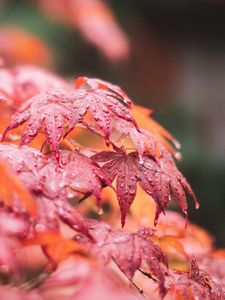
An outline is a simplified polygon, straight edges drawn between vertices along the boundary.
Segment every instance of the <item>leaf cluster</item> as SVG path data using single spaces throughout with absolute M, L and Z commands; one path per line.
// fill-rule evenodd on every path
M 78 299 L 83 300 L 98 297 L 122 300 L 144 298 L 135 289 L 146 296 L 146 291 L 140 287 L 136 276 L 143 276 L 156 291 L 150 295 L 158 299 L 171 296 L 175 299 L 196 299 L 204 295 L 204 299 L 224 299 L 225 295 L 222 286 L 200 270 L 196 261 L 189 256 L 185 242 L 181 239 L 179 226 L 175 225 L 175 234 L 171 235 L 164 233 L 166 220 L 161 219 L 161 212 L 167 216 L 166 207 L 175 200 L 183 213 L 187 214 L 187 194 L 193 198 L 197 208 L 198 203 L 188 182 L 178 169 L 175 162 L 177 142 L 171 135 L 149 116 L 150 110 L 136 106 L 120 87 L 99 79 L 80 77 L 72 85 L 54 75 L 32 67 L 21 67 L 0 70 L 0 81 L 1 111 L 7 115 L 0 145 L 0 201 L 1 205 L 0 220 L 3 224 L 0 231 L 1 252 L 0 257 L 0 265 L 8 269 L 5 275 L 0 271 L 1 282 L 16 286 L 7 289 L 1 285 L 0 294 L 27 299 L 53 299 L 60 287 L 62 294 L 60 299 Z M 135 202 L 142 204 L 143 197 L 147 197 L 146 212 L 150 203 L 154 203 L 154 229 L 142 225 L 142 218 L 137 219 L 129 208 Z M 37 251 L 38 267 L 24 261 L 23 257 L 31 247 Z M 186 270 L 177 272 L 171 267 L 176 259 Z M 118 209 L 113 198 L 117 199 L 121 214 L 122 227 L 127 226 L 126 230 L 120 228 L 118 221 Z M 27 274 L 35 269 L 36 274 L 33 280 L 28 280 L 24 274 Z M 67 286 L 70 286 L 71 298 L 64 295 Z M 19 256 L 12 256 L 16 248 Z M 153 216 L 144 215 L 145 219 Z M 108 266 L 106 271 L 102 265 Z M 88 146 L 81 143 L 89 142 Z M 95 198 L 96 205 L 92 205 Z M 133 289 L 128 287 L 128 282 Z

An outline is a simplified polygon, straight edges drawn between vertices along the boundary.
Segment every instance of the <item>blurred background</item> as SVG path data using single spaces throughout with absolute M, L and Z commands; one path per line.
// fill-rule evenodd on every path
M 121 85 L 136 102 L 155 110 L 154 117 L 164 126 L 181 142 L 183 161 L 177 164 L 191 184 L 201 205 L 197 212 L 190 203 L 190 219 L 208 229 L 215 237 L 217 246 L 225 246 L 225 2 L 221 0 L 169 0 L 113 0 L 109 1 L 93 0 L 0 0 L 0 54 L 6 65 L 25 64 L 34 64 L 51 70 L 69 78 L 84 74 L 93 77 L 98 77 Z

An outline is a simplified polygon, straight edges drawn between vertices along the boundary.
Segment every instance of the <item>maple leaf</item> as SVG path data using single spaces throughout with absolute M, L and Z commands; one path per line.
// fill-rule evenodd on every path
M 166 130 L 158 123 L 150 117 L 153 111 L 147 108 L 137 105 L 133 105 L 131 109 L 132 114 L 140 126 L 148 131 L 153 134 L 154 137 L 162 144 L 167 148 L 167 150 L 171 152 L 172 154 L 177 155 L 177 150 L 181 149 L 180 148 L 180 143 Z
M 50 200 L 43 196 L 37 196 L 37 215 L 33 222 L 33 229 L 36 234 L 41 234 L 47 232 L 58 233 L 60 229 L 59 219 L 65 224 L 71 228 L 71 229 L 84 235 L 89 239 L 93 239 L 89 232 L 88 226 L 85 220 L 70 204 L 58 199 Z
M 158 279 L 160 291 L 161 295 L 165 295 L 166 290 L 165 290 L 164 286 L 167 262 L 165 257 L 159 247 L 150 240 L 150 236 L 155 232 L 149 228 L 142 228 L 135 233 L 126 232 L 118 230 L 112 230 L 108 224 L 101 222 L 89 221 L 89 231 L 95 241 L 90 244 L 90 248 L 91 254 L 103 260 L 105 264 L 112 258 L 121 270 L 131 281 L 136 271 L 143 266 L 146 266 L 148 270 Z
M 84 194 L 89 193 L 93 194 L 96 198 L 99 206 L 101 202 L 101 191 L 104 185 L 111 185 L 101 168 L 93 161 L 80 152 L 76 151 L 71 152 L 66 150 L 62 151 L 60 163 L 60 167 L 53 155 L 44 155 L 36 149 L 26 146 L 19 147 L 12 144 L 0 144 L 0 160 L 4 160 L 11 166 L 13 170 L 19 177 L 26 187 L 33 192 L 42 194 L 49 199 L 59 199 L 64 200 L 75 196 L 80 193 Z
M 77 195 L 82 194 L 86 195 L 92 194 L 96 197 L 98 205 L 100 209 L 101 203 L 101 192 L 103 187 L 107 185 L 111 186 L 111 184 L 101 169 L 94 161 L 87 157 L 83 154 L 77 151 L 71 152 L 65 150 L 61 152 L 60 161 L 60 167 L 53 155 L 49 155 L 47 162 L 43 168 L 39 172 L 40 179 L 39 181 L 43 194 L 50 199 L 58 198 L 61 199 L 72 198 Z
M 30 193 L 28 189 L 26 189 L 26 188 L 21 181 L 5 162 L 0 161 L 0 198 L 3 203 L 8 206 L 12 206 L 15 205 L 15 208 L 18 204 L 18 198 L 23 205 L 26 209 L 29 214 L 34 216 L 35 214 L 35 203 L 34 199 Z
M 41 129 L 43 123 L 46 136 L 47 140 L 56 154 L 57 159 L 59 159 L 59 150 L 58 145 L 64 131 L 64 120 L 69 118 L 70 111 L 68 105 L 66 105 L 67 100 L 63 92 L 58 92 L 52 91 L 50 92 L 42 93 L 32 98 L 26 102 L 22 105 L 17 113 L 13 116 L 11 121 L 7 127 L 3 135 L 3 139 L 8 131 L 19 126 L 25 122 L 25 121 L 29 120 L 21 138 L 21 145 L 29 144 L 38 133 Z
M 88 230 L 83 218 L 65 201 L 73 195 L 79 192 L 83 193 L 90 192 L 94 194 L 100 204 L 101 196 L 102 183 L 107 182 L 100 168 L 88 158 L 77 152 L 62 151 L 62 165 L 60 168 L 53 155 L 45 156 L 33 148 L 26 146 L 21 147 L 11 144 L 0 144 L 0 159 L 7 162 L 24 185 L 30 192 L 36 208 L 36 213 L 34 225 L 37 232 L 48 230 L 58 230 L 58 225 L 57 216 L 65 223 L 73 229 L 88 235 Z M 22 189 L 21 201 L 27 203 L 28 209 L 30 204 L 28 200 Z M 11 190 L 6 190 L 10 196 L 14 190 L 11 186 Z M 7 183 L 6 187 L 12 183 L 10 178 Z M 9 177 L 3 175 L 2 180 Z M 2 192 L 6 189 L 2 188 Z M 75 193 L 71 192 L 75 189 Z
M 42 40 L 33 34 L 31 34 L 26 31 L 22 29 L 18 29 L 18 27 L 11 27 L 1 26 L 0 31 L 0 52 L 7 64 L 13 65 L 18 64 L 24 63 L 28 64 L 28 63 L 45 66 L 48 65 L 48 66 L 52 65 L 51 53 L 46 43 Z
M 49 232 L 59 232 L 59 222 L 58 222 L 60 218 L 58 218 L 56 205 L 55 202 L 41 195 L 37 195 L 39 196 L 36 196 L 36 211 L 37 209 L 36 217 L 33 221 L 33 228 L 35 233 L 40 234 L 38 233 Z M 74 222 L 75 224 L 76 220 L 74 217 Z
M 98 162 L 103 164 L 102 169 L 105 173 L 107 178 L 112 182 L 117 176 L 116 185 L 116 191 L 121 211 L 121 220 L 122 226 L 124 226 L 126 215 L 135 197 L 138 183 L 146 193 L 150 195 L 156 202 L 157 206 L 155 221 L 156 222 L 160 213 L 163 212 L 172 194 L 184 213 L 187 213 L 187 204 L 185 192 L 189 194 L 194 198 L 196 205 L 198 205 L 191 187 L 183 176 L 178 170 L 170 154 L 165 150 L 161 148 L 161 157 L 157 160 L 153 157 L 149 155 L 143 155 L 143 161 L 140 161 L 137 152 L 132 152 L 128 154 L 122 149 L 115 148 L 116 151 L 103 151 L 91 157 Z
M 190 273 L 180 273 L 178 272 L 170 273 L 170 276 L 167 277 L 168 281 L 166 285 L 171 292 L 178 296 L 178 297 L 174 299 L 182 299 L 186 300 L 193 299 L 219 300 L 223 300 L 225 297 L 225 291 L 222 286 L 213 281 L 211 277 L 205 272 L 199 269 L 195 259 L 193 258 L 191 262 L 191 269 Z
M 130 108 L 131 113 L 137 122 L 139 127 L 138 132 L 135 127 L 120 120 L 114 124 L 112 130 L 121 134 L 118 138 L 112 141 L 117 144 L 117 140 L 119 141 L 125 137 L 129 137 L 140 154 L 141 156 L 145 151 L 152 155 L 160 158 L 160 145 L 162 145 L 178 159 L 181 159 L 181 154 L 176 150 L 180 150 L 180 143 L 168 132 L 159 124 L 148 116 L 153 112 L 149 109 L 141 106 L 136 105 L 132 105 Z M 127 147 L 127 140 L 125 140 L 125 144 Z
M 80 77 L 75 81 L 76 93 L 76 100 L 73 105 L 71 114 L 69 120 L 69 126 L 67 134 L 74 128 L 76 124 L 83 123 L 86 127 L 90 127 L 83 121 L 83 117 L 89 112 L 91 113 L 98 128 L 100 128 L 103 133 L 107 143 L 109 143 L 109 140 L 111 132 L 111 125 L 115 122 L 121 119 L 126 121 L 130 124 L 134 125 L 137 131 L 139 129 L 135 120 L 132 116 L 127 108 L 122 104 L 131 105 L 132 101 L 130 99 L 119 87 L 98 79 L 92 79 L 85 77 Z
M 140 295 L 135 294 L 135 292 L 121 284 L 118 277 L 116 275 L 100 265 L 92 259 L 84 259 L 76 257 L 60 263 L 57 268 L 37 290 L 42 299 L 56 299 L 60 294 L 60 299 L 65 299 L 87 300 L 91 299 L 96 300 L 102 299 L 113 300 L 140 300 L 144 298 Z
M 1 268 L 0 273 L 10 274 L 16 276 L 18 275 L 19 271 L 19 263 L 18 259 L 15 255 L 15 251 L 20 247 L 19 241 L 23 239 L 28 235 L 29 229 L 29 224 L 25 218 L 8 210 L 0 209 L 0 245 L 1 249 L 0 256 L 0 266 Z
M 26 146 L 19 147 L 13 144 L 0 143 L 0 160 L 7 162 L 12 169 L 19 177 L 23 184 L 27 187 L 29 191 L 40 191 L 39 176 L 39 170 L 46 164 L 46 160 L 41 153 L 37 150 L 33 148 Z
M 189 271 L 189 258 L 185 251 L 185 250 L 181 242 L 176 237 L 170 236 L 164 236 L 156 240 L 159 244 L 161 249 L 166 257 L 167 257 L 169 268 L 173 270 L 184 271 Z
M 46 91 L 50 89 L 56 89 L 71 90 L 71 86 L 62 78 L 44 69 L 28 65 L 19 65 L 12 69 L 12 72 L 14 76 L 14 81 L 15 95 L 18 101 L 24 101 L 42 92 Z
M 110 124 L 110 130 L 116 137 L 110 136 L 110 140 L 114 143 L 116 143 L 126 136 L 130 136 L 131 140 L 138 151 L 141 155 L 146 151 L 155 155 L 158 155 L 159 150 L 157 147 L 158 142 L 154 135 L 144 129 L 138 127 L 137 131 L 137 124 L 128 122 L 122 118 L 121 118 Z M 131 100 L 124 92 L 119 86 L 113 85 L 105 81 L 96 78 L 92 79 L 85 77 L 79 77 L 75 82 L 75 88 L 87 87 L 97 89 L 103 93 L 107 96 L 111 95 L 110 96 L 116 99 L 121 103 L 126 105 L 130 108 L 132 113 L 133 111 L 133 104 Z M 114 133 L 119 133 L 120 135 L 119 137 Z
M 141 157 L 144 153 L 148 153 L 154 156 L 155 157 L 160 157 L 161 153 L 160 154 L 160 149 L 158 141 L 150 132 L 140 127 L 138 131 L 133 124 L 127 124 L 129 123 L 122 121 L 124 120 L 118 120 L 118 121 L 114 123 L 111 130 L 115 133 L 120 133 L 119 137 L 118 134 L 111 138 L 112 142 L 118 147 L 121 145 L 121 141 L 125 138 L 129 137 L 132 142 L 131 148 L 135 149 L 139 152 L 140 156 L 139 155 L 141 161 Z M 125 139 L 124 143 L 122 144 L 128 148 L 129 148 L 129 140 Z
M 129 53 L 129 42 L 127 37 L 119 25 L 111 9 L 105 2 L 98 0 L 63 0 L 65 1 L 57 0 L 53 1 L 49 0 L 39 0 L 38 2 L 43 11 L 48 13 L 50 17 L 57 17 L 68 24 L 78 29 L 87 41 L 95 46 L 109 59 L 113 61 L 118 61 L 127 57 Z
M 103 92 L 104 91 L 106 96 L 111 96 L 116 99 L 123 103 L 124 103 L 129 106 L 132 106 L 133 104 L 132 100 L 131 100 L 125 92 L 118 86 L 114 84 L 112 84 L 106 81 L 96 78 L 90 78 L 83 76 L 81 76 L 76 79 L 75 80 L 74 85 L 75 83 L 75 88 L 81 88 L 86 85 L 94 89 L 99 89 Z
M 177 213 L 171 211 L 167 211 L 165 215 L 161 214 L 157 226 L 157 230 L 156 235 L 163 238 L 165 236 L 172 236 L 176 238 L 183 246 L 186 252 L 189 256 L 193 255 L 198 256 L 205 256 L 212 251 L 213 239 L 207 231 L 200 227 L 187 221 L 184 217 Z
M 197 259 L 199 265 L 201 269 L 208 273 L 212 278 L 215 281 L 220 284 L 225 288 L 225 254 L 224 249 L 217 249 L 219 250 L 215 250 L 207 255 L 202 256 L 198 256 Z
M 68 90 L 72 88 L 64 80 L 57 76 L 40 68 L 32 66 L 26 65 L 21 65 L 10 69 L 4 68 L 0 69 L 0 100 L 6 101 L 10 104 L 17 105 L 40 93 L 50 89 L 61 89 Z
M 66 224 L 71 228 L 76 231 L 80 232 L 90 239 L 91 241 L 93 238 L 89 231 L 88 224 L 87 224 L 85 219 L 70 205 L 69 204 L 59 200 L 55 202 L 56 211 L 59 218 Z
M 136 122 L 126 107 L 121 102 L 126 103 L 130 103 L 128 97 L 116 85 L 113 91 L 114 86 L 94 79 L 85 79 L 86 87 L 78 88 L 74 92 L 58 91 L 54 90 L 42 93 L 35 96 L 23 104 L 12 118 L 3 135 L 3 141 L 7 132 L 15 128 L 28 121 L 23 133 L 21 140 L 21 145 L 29 144 L 43 127 L 48 142 L 55 153 L 59 161 L 59 142 L 63 135 L 65 126 L 68 122 L 68 128 L 66 131 L 66 136 L 79 122 L 91 130 L 90 125 L 86 123 L 83 119 L 87 112 L 91 113 L 97 126 L 103 133 L 108 145 L 111 131 L 110 125 L 120 119 L 127 121 L 138 129 Z M 84 79 L 78 79 L 78 85 L 82 85 Z
M 58 232 L 49 232 L 45 231 L 45 232 L 36 233 L 34 237 L 31 239 L 27 239 L 24 245 L 39 245 L 43 247 L 44 251 L 48 258 L 50 258 L 53 262 L 58 264 L 61 260 L 62 261 L 67 258 L 71 255 L 75 253 L 80 254 L 84 254 L 85 253 L 85 249 L 73 239 L 65 238 Z
M 156 204 L 154 200 L 138 185 L 137 188 L 137 192 L 135 200 L 132 204 L 130 208 L 130 212 L 132 216 L 135 221 L 135 224 L 137 221 L 137 226 L 143 226 L 152 227 L 154 226 L 154 222 L 156 209 Z M 115 193 L 114 195 L 114 199 L 116 197 Z M 116 202 L 116 199 L 113 201 Z

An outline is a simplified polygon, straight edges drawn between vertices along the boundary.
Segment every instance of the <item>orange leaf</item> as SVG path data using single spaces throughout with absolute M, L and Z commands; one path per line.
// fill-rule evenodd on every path
M 65 238 L 58 233 L 56 232 L 43 232 L 35 235 L 35 237 L 25 242 L 25 245 L 32 245 L 36 244 L 42 246 L 45 250 L 46 255 L 52 260 L 57 263 L 64 260 L 72 254 L 77 253 L 85 253 L 85 250 L 75 241 L 74 240 Z
M 212 259 L 213 258 L 220 259 L 225 259 L 225 249 L 216 249 L 218 250 L 214 250 L 211 254 Z
M 181 242 L 175 237 L 171 236 L 164 236 L 159 239 L 159 243 L 162 250 L 166 256 L 167 257 L 170 268 L 180 271 L 186 272 L 189 271 L 189 264 L 188 257 Z
M 35 203 L 33 198 L 29 191 L 27 190 L 19 179 L 13 172 L 5 163 L 1 162 L 0 163 L 0 195 L 1 199 L 6 205 L 10 206 L 12 203 L 13 198 L 16 194 L 25 207 L 28 212 L 32 215 L 34 216 L 36 214 L 35 207 Z
M 176 294 L 176 300 L 195 300 L 195 299 L 190 289 L 187 289 L 188 295 L 187 293 L 188 299 L 186 296 L 185 298 L 181 295 L 179 291 L 176 291 L 175 296 Z
M 179 142 L 167 131 L 158 123 L 156 121 L 149 117 L 152 114 L 153 110 L 137 105 L 133 105 L 132 109 L 131 110 L 132 114 L 140 126 L 141 127 L 151 132 L 159 142 L 165 146 L 173 155 L 177 154 L 177 150 L 179 150 L 180 146 Z
M 135 199 L 135 201 L 133 202 L 130 210 L 132 215 L 136 221 L 137 221 L 139 226 L 146 226 L 153 227 L 154 225 L 155 216 L 156 210 L 156 205 L 154 200 L 140 188 L 139 184 L 137 187 L 137 193 Z
M 200 227 L 196 225 L 189 223 L 191 222 L 185 223 L 187 222 L 185 218 L 177 213 L 169 211 L 167 211 L 165 215 L 161 215 L 159 219 L 157 230 L 157 236 L 161 237 L 165 235 L 174 237 L 179 238 L 179 242 L 183 245 L 185 252 L 189 255 L 202 255 L 207 253 L 211 251 L 212 247 L 213 239 L 207 231 Z
M 41 66 L 52 65 L 52 61 L 51 57 L 50 52 L 47 45 L 41 39 L 21 29 L 4 27 L 0 29 L 0 52 L 3 57 L 7 63 L 12 64 L 33 64 Z

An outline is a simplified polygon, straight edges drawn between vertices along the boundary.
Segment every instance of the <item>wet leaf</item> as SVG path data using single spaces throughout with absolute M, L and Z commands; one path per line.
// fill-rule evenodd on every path
M 116 148 L 116 151 L 103 151 L 93 156 L 93 159 L 102 164 L 102 169 L 105 173 L 107 177 L 112 183 L 116 177 L 116 192 L 121 211 L 121 222 L 124 226 L 126 215 L 135 197 L 137 189 L 137 182 L 141 187 L 142 189 L 154 199 L 157 205 L 157 209 L 155 219 L 156 222 L 160 213 L 164 211 L 167 204 L 173 195 L 184 214 L 187 213 L 187 204 L 185 192 L 186 192 L 193 197 L 196 202 L 195 197 L 190 185 L 178 170 L 171 156 L 167 151 L 163 150 L 161 157 L 157 161 L 154 157 L 147 155 L 143 155 L 143 161 L 141 161 L 137 152 L 132 152 L 128 154 L 123 150 Z

